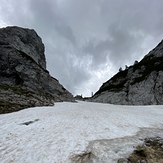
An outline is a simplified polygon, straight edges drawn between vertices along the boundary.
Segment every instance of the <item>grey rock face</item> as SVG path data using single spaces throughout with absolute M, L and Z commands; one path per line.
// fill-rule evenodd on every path
M 133 105 L 152 105 L 163 104 L 163 41 L 161 41 L 156 48 L 155 48 L 144 57 L 140 62 L 136 63 L 125 70 L 118 73 L 109 80 L 102 85 L 101 87 L 90 100 L 96 102 L 100 102 L 116 104 Z
M 55 78 L 51 77 L 46 69 L 46 64 L 44 52 L 44 46 L 40 38 L 34 30 L 26 29 L 18 27 L 9 27 L 0 29 L 0 113 L 10 112 L 13 111 L 28 107 L 48 105 L 53 105 L 57 101 L 74 101 L 73 97 Z
M 46 64 L 44 52 L 44 46 L 41 39 L 34 30 L 25 29 L 25 28 L 12 27 L 8 27 L 6 28 L 2 28 L 0 31 L 0 45 L 8 45 L 15 49 L 16 50 L 20 51 L 24 53 L 30 57 L 41 67 L 45 69 L 46 69 Z

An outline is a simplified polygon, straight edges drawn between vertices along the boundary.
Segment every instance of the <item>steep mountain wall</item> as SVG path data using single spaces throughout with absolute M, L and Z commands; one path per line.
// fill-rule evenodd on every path
M 114 104 L 135 105 L 148 105 L 163 104 L 163 41 L 161 41 L 157 46 L 144 57 L 141 61 L 136 63 L 125 70 L 119 72 L 109 80 L 103 84 L 100 88 L 90 100 L 96 102 L 101 102 Z
M 46 69 L 46 62 L 44 52 L 44 46 L 41 39 L 34 30 L 17 27 L 9 27 L 0 29 L 0 113 L 4 113 L 19 110 L 23 108 L 31 107 L 35 106 L 52 105 L 57 101 L 74 101 L 73 97 L 55 78 L 51 77 Z

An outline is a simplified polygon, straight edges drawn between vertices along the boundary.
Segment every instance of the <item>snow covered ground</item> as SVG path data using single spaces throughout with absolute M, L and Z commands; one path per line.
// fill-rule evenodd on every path
M 134 146 L 135 146 L 142 141 L 141 139 L 146 137 L 159 136 L 163 137 L 163 106 L 123 106 L 85 102 L 72 103 L 65 102 L 61 103 L 57 103 L 52 107 L 38 107 L 22 110 L 18 112 L 8 114 L 0 115 L 0 163 L 61 163 L 82 162 L 82 160 L 85 156 L 85 162 L 110 163 L 116 162 L 120 157 L 125 157 L 132 152 Z

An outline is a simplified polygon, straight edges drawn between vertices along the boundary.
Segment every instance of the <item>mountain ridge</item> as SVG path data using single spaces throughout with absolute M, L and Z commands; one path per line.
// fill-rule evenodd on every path
M 124 70 L 120 71 L 116 74 L 110 79 L 104 83 L 103 84 L 90 100 L 96 102 L 100 102 L 116 104 L 133 105 L 144 105 L 159 104 L 163 104 L 163 50 L 163 39 L 157 46 L 146 55 L 144 57 L 140 62 L 135 62 L 135 64 L 128 67 Z

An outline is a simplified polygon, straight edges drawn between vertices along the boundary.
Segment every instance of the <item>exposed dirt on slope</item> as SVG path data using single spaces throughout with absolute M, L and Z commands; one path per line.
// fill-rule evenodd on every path
M 161 129 L 143 128 L 134 136 L 130 136 L 121 138 L 113 139 L 103 139 L 99 140 L 91 141 L 86 149 L 81 153 L 76 154 L 72 155 L 71 160 L 74 163 L 112 163 L 110 162 L 119 163 L 163 163 L 163 130 Z
M 137 146 L 133 153 L 129 156 L 128 161 L 128 163 L 163 163 L 163 139 L 159 137 L 154 137 L 156 138 L 149 138 L 145 139 L 144 144 Z M 120 163 L 119 161 L 118 163 Z

